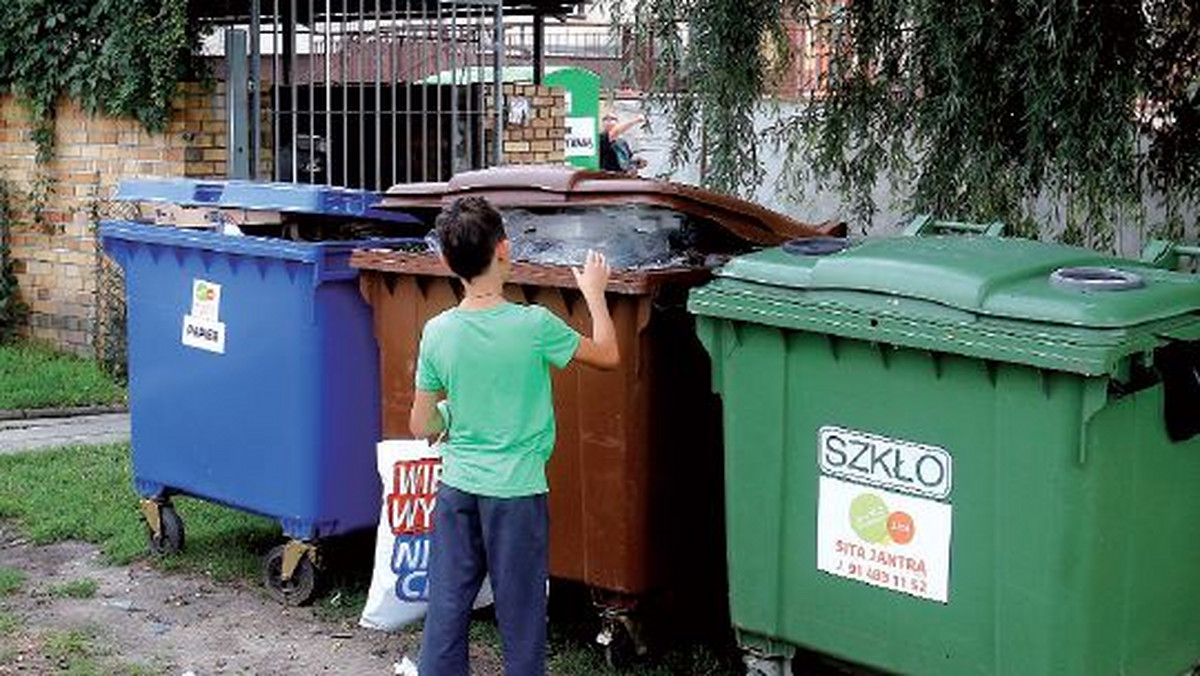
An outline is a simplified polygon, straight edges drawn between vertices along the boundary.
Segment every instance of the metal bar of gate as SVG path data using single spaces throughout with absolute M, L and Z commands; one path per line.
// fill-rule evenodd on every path
M 280 175 L 280 122 L 281 118 L 280 93 L 280 42 L 279 38 L 280 18 L 280 0 L 273 0 L 271 45 L 272 57 L 272 97 L 271 110 L 272 132 L 272 180 L 276 180 Z
M 348 31 L 347 10 L 349 0 L 343 0 L 343 9 L 339 24 L 341 61 L 340 84 L 342 91 L 342 131 L 340 144 L 342 148 L 342 179 L 340 185 L 344 187 L 349 187 L 349 154 L 350 140 L 349 101 L 348 50 L 351 44 L 348 38 Z
M 391 98 L 390 116 L 391 120 L 391 167 L 390 182 L 398 183 L 397 160 L 400 154 L 398 147 L 397 122 L 397 94 L 398 88 L 397 49 L 399 42 L 396 27 L 397 23 L 396 0 L 390 0 L 389 46 L 389 82 Z
M 444 68 L 443 56 L 445 47 L 442 5 L 441 0 L 434 0 L 436 7 L 435 12 L 436 20 L 435 27 L 437 31 L 437 39 L 435 45 L 435 71 L 438 75 L 435 91 L 436 101 L 435 105 L 436 115 L 435 119 L 436 149 L 435 180 L 442 180 L 443 155 L 442 148 L 443 133 L 442 96 L 444 89 L 441 76 Z
M 503 107 L 504 103 L 502 91 L 504 56 L 504 19 L 502 2 L 496 0 L 494 8 L 494 31 L 493 80 L 495 103 L 495 126 L 493 156 L 493 164 L 497 166 L 503 163 L 502 143 L 503 129 Z
M 308 183 L 315 183 L 316 164 L 315 159 L 316 142 L 315 105 L 315 25 L 314 0 L 308 0 L 307 32 L 308 36 L 308 47 L 307 51 L 308 69 L 308 132 L 309 162 L 308 166 L 309 172 Z
M 450 174 L 452 175 L 458 171 L 459 165 L 458 108 L 459 80 L 458 62 L 459 42 L 458 19 L 458 5 L 456 0 L 451 0 L 451 22 L 450 31 L 451 35 L 450 68 L 452 75 L 450 93 L 450 131 L 451 135 L 450 152 Z
M 298 93 L 296 79 L 298 70 L 295 66 L 297 47 L 297 0 L 288 0 L 289 15 L 284 23 L 285 35 L 285 58 L 284 67 L 290 88 L 290 136 L 291 182 L 299 182 L 299 152 L 297 140 L 298 128 Z
M 261 106 L 261 0 L 252 0 L 251 5 L 250 44 L 250 58 L 249 71 L 251 91 L 251 110 L 249 118 L 249 132 L 251 137 L 249 147 L 250 176 L 254 179 L 259 179 L 259 159 L 261 155 L 260 120 Z
M 325 164 L 325 184 L 332 185 L 333 178 L 332 163 L 333 134 L 331 53 L 333 46 L 331 30 L 332 18 L 331 0 L 325 0 L 325 12 L 324 33 L 325 37 L 324 52 L 325 123 L 325 130 L 324 135 L 326 143 Z
M 375 117 L 374 121 L 375 141 L 375 182 L 376 190 L 383 190 L 382 155 L 384 150 L 382 132 L 382 80 L 383 76 L 382 67 L 382 49 L 381 28 L 382 18 L 380 0 L 375 0 L 375 39 L 374 49 L 376 58 L 375 77 Z
M 427 78 L 422 80 L 421 123 L 421 134 L 420 141 L 422 148 L 422 181 L 429 181 L 430 131 L 429 111 L 431 107 L 430 102 L 430 88 L 437 86 L 429 84 L 430 80 Z M 429 70 L 429 63 L 434 61 L 432 49 L 436 49 L 436 43 L 433 33 L 433 27 L 430 21 L 428 6 L 422 1 L 422 17 L 423 37 L 422 48 L 423 54 L 422 63 L 423 67 L 422 74 Z
M 404 126 L 405 140 L 405 182 L 413 182 L 413 164 L 415 153 L 412 142 L 412 121 L 411 117 L 412 103 L 412 78 L 415 71 L 408 62 L 413 59 L 416 51 L 415 45 L 410 45 L 406 58 L 402 58 L 405 75 L 405 121 Z M 412 43 L 412 15 L 411 0 L 405 0 L 405 37 L 408 42 Z M 402 51 L 402 57 L 406 56 Z
M 366 158 L 364 150 L 366 138 L 366 99 L 365 74 L 366 70 L 365 57 L 366 47 L 365 43 L 366 39 L 365 14 L 366 0 L 360 0 L 358 15 L 358 63 L 356 75 L 356 83 L 359 95 L 358 118 L 358 138 L 357 142 L 359 171 L 357 179 L 357 185 L 351 187 L 362 188 L 366 186 Z

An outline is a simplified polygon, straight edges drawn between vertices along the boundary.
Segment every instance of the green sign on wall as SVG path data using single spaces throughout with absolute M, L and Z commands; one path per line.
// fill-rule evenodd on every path
M 598 135 L 600 111 L 600 75 L 584 68 L 560 66 L 549 66 L 544 69 L 543 85 L 565 89 L 566 102 L 565 121 L 567 126 L 565 155 L 567 163 L 581 168 L 599 169 Z M 460 69 L 456 77 L 450 70 L 424 79 L 425 84 L 480 82 L 494 82 L 493 70 L 489 67 L 480 68 Z M 503 83 L 533 83 L 533 68 L 526 66 L 503 68 Z

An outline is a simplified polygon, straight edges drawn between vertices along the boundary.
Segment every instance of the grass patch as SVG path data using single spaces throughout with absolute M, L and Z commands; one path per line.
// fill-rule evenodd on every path
M 99 545 L 108 564 L 124 564 L 147 555 L 146 533 L 138 507 L 139 499 L 133 489 L 128 444 L 101 446 L 71 447 L 28 453 L 0 456 L 0 517 L 15 517 L 26 536 L 39 545 L 68 540 L 82 540 Z M 186 526 L 185 552 L 158 560 L 160 568 L 205 573 L 220 581 L 259 577 L 260 557 L 280 539 L 276 522 L 199 500 L 180 498 L 174 503 Z
M 6 638 L 14 635 L 16 630 L 20 623 L 17 617 L 11 612 L 4 609 L 0 609 L 0 638 Z
M 72 659 L 91 656 L 95 651 L 92 643 L 95 638 L 95 631 L 78 629 L 65 632 L 58 632 L 47 635 L 44 640 L 43 649 L 44 655 L 50 659 L 61 663 Z
M 90 630 L 72 630 L 72 631 L 52 633 L 44 637 L 42 649 L 43 656 L 58 667 L 59 672 L 73 676 L 101 676 L 112 672 L 105 668 L 100 659 L 101 653 L 93 644 L 97 634 Z
M 46 345 L 34 342 L 21 342 L 9 345 L 0 345 L 0 379 L 5 385 L 0 391 L 0 409 L 30 409 L 123 403 L 126 396 L 124 388 L 113 382 L 93 361 L 61 353 Z
M 8 567 L 0 567 L 0 597 L 11 594 L 18 590 L 23 584 L 26 578 L 25 574 L 20 570 Z
M 53 587 L 50 591 L 51 595 L 60 598 L 87 599 L 93 598 L 97 591 L 99 585 L 97 581 L 89 578 L 84 578 Z

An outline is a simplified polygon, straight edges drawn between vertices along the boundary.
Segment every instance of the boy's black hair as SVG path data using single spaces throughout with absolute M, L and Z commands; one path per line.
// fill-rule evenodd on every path
M 440 242 L 441 251 L 453 272 L 462 279 L 469 281 L 486 271 L 492 261 L 497 245 L 506 238 L 501 214 L 483 197 L 463 197 L 454 201 L 442 209 L 435 221 L 436 234 Z

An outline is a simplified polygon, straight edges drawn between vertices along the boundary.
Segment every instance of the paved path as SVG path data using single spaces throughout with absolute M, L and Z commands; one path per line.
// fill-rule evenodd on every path
M 0 420 L 0 453 L 10 453 L 43 448 L 79 444 L 103 444 L 123 442 L 130 440 L 130 421 L 128 413 L 111 413 L 105 414 L 67 417 Z

